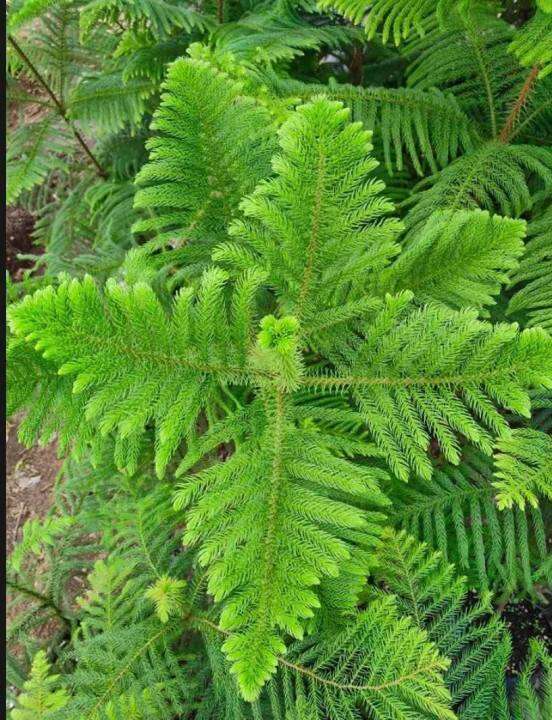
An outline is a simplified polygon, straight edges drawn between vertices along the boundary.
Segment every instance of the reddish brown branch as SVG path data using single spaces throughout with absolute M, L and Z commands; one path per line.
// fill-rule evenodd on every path
M 69 127 L 73 133 L 76 139 L 96 169 L 99 175 L 105 178 L 107 174 L 93 153 L 85 140 L 81 134 L 76 128 L 68 117 L 65 107 L 30 59 L 19 45 L 13 36 L 9 35 L 8 40 L 40 84 L 41 84 L 54 104 L 60 116 Z
M 498 137 L 499 141 L 503 143 L 508 143 L 527 99 L 533 88 L 540 70 L 539 66 L 535 64 L 531 69 L 515 101 L 503 127 Z

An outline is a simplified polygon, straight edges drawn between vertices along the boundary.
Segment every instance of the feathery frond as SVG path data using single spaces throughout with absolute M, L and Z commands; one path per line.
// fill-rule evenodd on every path
M 516 289 L 509 302 L 507 310 L 507 315 L 521 318 L 525 327 L 539 326 L 552 331 L 552 207 L 528 224 L 527 230 L 528 240 L 518 268 L 511 277 L 510 286 Z
M 496 138 L 499 128 L 499 117 L 502 100 L 520 80 L 522 73 L 513 56 L 507 51 L 514 32 L 510 25 L 496 15 L 493 11 L 493 3 L 466 2 L 464 12 L 455 10 L 450 13 L 445 31 L 436 26 L 420 40 L 414 43 L 412 50 L 414 57 L 408 69 L 408 86 L 423 90 L 436 86 L 451 91 L 457 98 L 464 109 L 470 112 L 479 126 L 486 129 L 488 138 Z
M 171 65 L 164 88 L 164 94 L 153 124 L 158 134 L 149 140 L 150 159 L 137 176 L 138 189 L 134 207 L 153 211 L 150 216 L 135 223 L 135 232 L 155 233 L 155 247 L 160 248 L 166 245 L 178 248 L 193 239 L 204 246 L 204 257 L 208 258 L 210 246 L 224 237 L 226 226 L 233 216 L 242 197 L 253 189 L 254 184 L 270 173 L 269 159 L 275 144 L 272 123 L 267 111 L 252 99 L 242 95 L 240 86 L 204 62 L 190 59 L 180 59 Z
M 6 202 L 15 203 L 24 191 L 28 191 L 43 182 L 45 177 L 54 170 L 62 170 L 66 167 L 60 156 L 62 152 L 66 151 L 67 135 L 56 125 L 54 116 L 48 116 L 43 120 L 23 126 L 11 134 L 6 166 L 7 180 Z
M 268 86 L 280 95 L 285 95 L 307 101 L 318 95 L 325 95 L 331 99 L 340 101 L 350 108 L 353 121 L 360 121 L 377 135 L 383 146 L 383 157 L 387 171 L 391 174 L 395 168 L 400 172 L 409 160 L 419 175 L 423 175 L 425 164 L 435 173 L 439 167 L 444 167 L 462 151 L 469 151 L 475 146 L 477 137 L 468 117 L 459 106 L 453 95 L 434 88 L 424 91 L 411 88 L 391 88 L 363 87 L 334 83 L 327 85 L 309 84 L 267 75 Z
M 353 28 L 332 24 L 312 24 L 298 12 L 294 2 L 272 2 L 260 2 L 253 12 L 246 13 L 238 21 L 220 24 L 211 34 L 210 41 L 218 50 L 231 53 L 237 59 L 260 65 L 289 61 L 309 50 L 319 50 L 325 46 L 334 50 L 352 41 L 359 34 Z
M 533 593 L 532 570 L 548 556 L 544 515 L 541 509 L 532 507 L 497 510 L 491 460 L 467 449 L 458 468 L 447 465 L 435 470 L 431 481 L 414 481 L 404 485 L 395 485 L 389 490 L 394 508 L 393 522 L 441 553 L 445 559 L 455 562 L 460 570 L 468 574 L 470 585 L 484 591 L 491 587 L 501 589 L 505 595 L 520 587 Z
M 223 421 L 222 427 L 236 443 L 236 451 L 229 459 L 190 476 L 178 487 L 175 498 L 176 509 L 188 508 L 184 541 L 186 545 L 200 544 L 199 562 L 208 567 L 208 590 L 223 606 L 220 624 L 223 629 L 237 632 L 225 642 L 223 649 L 230 659 L 245 699 L 255 699 L 260 689 L 276 668 L 278 655 L 286 650 L 277 629 L 302 638 L 305 622 L 320 604 L 314 587 L 324 577 L 340 576 L 340 597 L 346 604 L 335 608 L 336 613 L 352 613 L 356 595 L 369 566 L 370 550 L 376 545 L 383 515 L 363 509 L 367 506 L 376 509 L 388 503 L 378 488 L 381 471 L 354 465 L 332 454 L 331 436 L 303 429 L 293 424 L 293 409 L 281 391 L 268 388 L 262 393 L 262 404 L 253 404 L 246 418 Z M 198 451 L 179 470 L 180 474 L 198 459 Z M 209 432 L 219 443 L 222 437 L 215 424 Z M 351 590 L 345 591 L 344 582 L 351 582 Z M 245 435 L 236 437 L 236 429 Z
M 538 9 L 532 19 L 519 30 L 510 44 L 509 49 L 519 60 L 524 67 L 536 66 L 538 70 L 538 77 L 542 79 L 552 73 L 552 12 Z
M 115 558 L 109 562 L 98 561 L 90 578 L 91 589 L 81 603 L 84 614 L 81 625 L 81 636 L 74 639 L 72 654 L 76 663 L 74 672 L 66 678 L 72 694 L 68 703 L 54 720 L 112 720 L 123 715 L 138 720 L 145 718 L 159 720 L 173 714 L 183 713 L 189 705 L 193 688 L 188 674 L 180 670 L 178 653 L 172 648 L 177 630 L 172 624 L 164 624 L 150 617 L 132 620 L 135 591 L 132 575 L 132 567 L 120 559 Z
M 136 33 L 149 31 L 157 38 L 164 38 L 176 30 L 183 30 L 188 33 L 193 29 L 206 30 L 212 23 L 212 19 L 191 7 L 187 7 L 172 0 L 91 0 L 82 7 L 80 18 L 81 36 L 86 39 L 100 22 L 110 24 L 122 20 L 127 28 Z
M 380 29 L 383 44 L 391 38 L 397 46 L 413 32 L 421 36 L 425 35 L 426 20 L 436 17 L 442 22 L 456 5 L 461 5 L 467 3 L 455 3 L 450 0 L 423 0 L 416 2 L 409 0 L 319 0 L 318 4 L 321 9 L 333 9 L 343 15 L 353 23 L 362 25 L 365 29 L 368 39 L 372 40 Z
M 552 151 L 548 148 L 529 145 L 509 145 L 489 141 L 474 151 L 455 160 L 438 174 L 421 182 L 406 204 L 412 206 L 404 219 L 406 226 L 411 229 L 427 221 L 432 212 L 442 209 L 471 209 L 479 207 L 504 216 L 518 217 L 531 208 L 540 191 L 549 191 L 552 186 Z
M 22 692 L 17 701 L 18 706 L 10 714 L 10 720 L 47 720 L 51 713 L 64 707 L 69 700 L 66 691 L 59 686 L 59 675 L 50 673 L 50 665 L 44 651 L 38 651 L 34 658 L 29 678 L 24 684 Z
M 538 507 L 537 494 L 552 499 L 552 439 L 549 435 L 530 429 L 516 429 L 510 434 L 499 439 L 495 459 L 496 467 L 493 484 L 497 491 L 497 504 L 499 509 L 510 508 L 515 504 L 523 510 L 527 500 L 534 508 Z
M 453 720 L 455 715 L 450 708 L 451 698 L 442 679 L 449 662 L 428 639 L 427 634 L 413 623 L 408 617 L 398 615 L 394 597 L 383 597 L 372 602 L 352 620 L 347 629 L 325 638 L 312 637 L 295 648 L 291 648 L 280 669 L 283 704 L 289 714 L 294 708 L 296 716 L 304 718 L 339 720 L 356 717 L 359 711 L 367 713 L 376 720 L 385 720 L 391 717 L 408 717 L 414 720 Z
M 444 674 L 444 680 L 451 693 L 453 707 L 460 720 L 497 720 L 504 717 L 505 672 L 510 650 L 510 641 L 498 617 L 492 614 L 488 595 L 484 595 L 481 601 L 467 606 L 468 586 L 465 578 L 456 576 L 454 566 L 444 561 L 442 555 L 417 542 L 403 531 L 397 532 L 387 531 L 378 552 L 379 564 L 376 576 L 384 585 L 386 591 L 394 594 L 399 612 L 409 615 L 417 626 L 427 631 L 429 638 L 451 662 Z
M 275 289 L 282 312 L 294 316 L 308 329 L 314 321 L 319 336 L 332 334 L 332 326 L 362 313 L 366 306 L 370 279 L 399 250 L 394 240 L 401 226 L 395 219 L 385 217 L 392 209 L 391 203 L 381 196 L 382 183 L 368 177 L 377 164 L 370 155 L 370 133 L 362 129 L 360 123 L 348 124 L 349 111 L 339 103 L 321 98 L 299 108 L 280 130 L 281 153 L 273 159 L 276 177 L 263 183 L 240 205 L 246 219 L 234 221 L 229 232 L 237 241 L 223 244 L 215 249 L 213 259 L 240 268 L 245 262 L 258 265 L 266 272 L 269 285 Z
M 514 274 L 519 266 L 518 261 L 524 250 L 525 222 L 491 215 L 486 211 L 476 210 L 436 211 L 422 227 L 410 238 L 403 251 L 388 269 L 383 271 L 379 286 L 391 292 L 409 288 L 421 302 L 437 301 L 455 308 L 475 307 L 481 310 L 496 302 L 495 297 Z
M 135 78 L 124 81 L 119 71 L 108 74 L 104 73 L 100 75 L 83 78 L 71 94 L 69 105 L 69 113 L 73 119 L 92 123 L 105 132 L 115 132 L 125 127 L 136 127 L 140 122 L 146 110 L 146 102 L 156 90 L 149 78 Z
M 521 671 L 512 703 L 512 720 L 545 720 L 552 710 L 552 657 L 542 641 L 531 639 L 529 643 L 529 650 L 527 659 Z M 540 672 L 539 688 L 536 688 L 533 679 L 539 668 Z
M 194 434 L 196 419 L 203 408 L 215 413 L 220 383 L 243 382 L 250 336 L 252 299 L 263 278 L 255 270 L 245 273 L 235 291 L 236 300 L 231 310 L 225 298 L 226 274 L 217 268 L 205 273 L 199 291 L 184 290 L 174 301 L 171 317 L 166 313 L 149 286 L 140 283 L 129 289 L 111 280 L 103 296 L 89 276 L 82 281 L 63 282 L 56 291 L 51 287 L 30 296 L 11 312 L 12 327 L 17 334 L 37 346 L 53 368 L 53 376 L 45 381 L 57 384 L 61 402 L 73 405 L 76 395 L 81 415 L 78 421 L 86 437 L 95 426 L 104 434 L 117 431 L 119 465 L 133 467 L 145 424 L 157 419 L 157 471 L 162 475 L 169 460 L 183 438 Z M 239 335 L 223 318 L 224 312 L 243 327 Z M 34 407 L 31 414 L 37 425 L 41 425 L 40 407 Z
M 422 478 L 431 478 L 432 466 L 427 450 L 431 437 L 437 442 L 445 458 L 456 464 L 460 459 L 459 433 L 487 453 L 492 451 L 492 438 L 505 432 L 508 426 L 497 408 L 506 407 L 522 417 L 530 415 L 530 398 L 526 391 L 533 387 L 547 387 L 550 383 L 550 339 L 544 331 L 536 328 L 519 333 L 516 325 L 491 325 L 477 321 L 477 313 L 471 310 L 454 312 L 442 306 L 432 305 L 418 309 L 411 307 L 411 294 L 404 292 L 396 296 L 386 296 L 384 307 L 363 323 L 361 338 L 354 336 L 334 354 L 335 373 L 308 376 L 310 386 L 321 390 L 350 391 L 375 442 L 384 453 L 393 472 L 404 481 L 411 472 Z

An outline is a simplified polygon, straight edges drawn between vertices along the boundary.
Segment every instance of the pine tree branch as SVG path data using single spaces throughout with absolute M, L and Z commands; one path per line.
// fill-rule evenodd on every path
M 313 212 L 311 222 L 311 234 L 306 255 L 305 268 L 298 297 L 296 315 L 299 321 L 301 320 L 304 307 L 310 292 L 316 252 L 318 248 L 319 241 L 320 221 L 322 197 L 324 187 L 326 156 L 320 151 L 318 159 L 317 170 L 317 178 L 315 191 Z
M 54 611 L 57 617 L 65 623 L 71 626 L 72 620 L 70 616 L 65 615 L 62 609 L 46 596 L 31 588 L 21 585 L 15 581 L 6 578 L 6 586 L 26 596 L 31 597 L 40 602 L 42 606 L 47 607 Z
M 162 628 L 148 639 L 130 658 L 127 663 L 123 668 L 109 684 L 104 693 L 100 696 L 95 704 L 85 716 L 87 718 L 96 718 L 99 710 L 104 707 L 107 700 L 113 696 L 113 692 L 123 677 L 129 672 L 135 661 L 145 653 L 149 647 L 157 641 L 171 626 L 168 624 L 162 626 Z
M 513 135 L 514 129 L 524 105 L 536 82 L 540 69 L 540 65 L 534 65 L 531 69 L 515 101 L 503 127 L 498 137 L 499 141 L 506 144 L 510 141 Z
M 146 361 L 152 359 L 179 367 L 184 367 L 207 375 L 212 374 L 232 374 L 247 384 L 247 374 L 267 379 L 276 379 L 277 375 L 268 371 L 256 369 L 246 372 L 242 367 L 219 364 L 200 362 L 156 351 L 140 351 L 111 339 L 102 338 L 74 331 L 73 336 L 82 337 L 85 341 L 95 345 L 99 348 L 105 347 L 107 341 L 113 347 L 116 353 L 125 354 L 138 361 Z
M 468 41 L 471 43 L 480 72 L 480 76 L 484 85 L 491 125 L 492 138 L 496 137 L 497 131 L 496 112 L 492 89 L 489 69 L 486 64 L 483 51 L 479 42 L 482 36 L 480 29 L 466 26 L 466 33 Z
M 480 383 L 504 374 L 504 369 L 496 369 L 473 374 L 437 377 L 399 378 L 357 376 L 335 376 L 303 377 L 298 381 L 302 386 L 313 388 L 339 388 L 354 387 L 387 386 L 394 387 L 421 386 L 455 385 L 475 382 Z M 511 371 L 516 370 L 516 366 L 512 366 Z
M 380 692 L 389 688 L 398 686 L 410 680 L 427 671 L 428 667 L 419 667 L 413 672 L 396 678 L 387 682 L 376 685 L 366 684 L 342 683 L 326 678 L 303 666 L 286 660 L 280 656 L 277 659 L 278 664 L 288 668 L 304 676 L 309 678 L 318 684 L 334 688 L 341 691 L 358 692 Z M 219 633 L 229 638 L 233 633 L 220 628 L 217 624 L 203 617 L 199 616 L 189 615 L 187 619 L 196 622 L 202 623 Z
M 101 165 L 80 133 L 68 117 L 66 110 L 61 100 L 57 97 L 48 83 L 25 52 L 20 46 L 12 35 L 8 35 L 8 40 L 15 50 L 50 97 L 58 111 L 59 115 L 72 131 L 76 139 L 96 169 L 99 176 L 103 178 L 107 178 L 107 173 Z
M 278 507 L 281 494 L 282 484 L 283 444 L 284 440 L 285 404 L 284 393 L 279 389 L 275 389 L 275 396 L 276 410 L 274 421 L 272 471 L 270 483 L 270 489 L 268 513 L 268 525 L 264 543 L 264 553 L 263 590 L 261 594 L 265 618 L 268 613 L 268 605 L 267 601 L 270 596 L 270 582 L 274 572 L 275 556 L 275 549 L 274 544 L 277 527 L 278 513 Z

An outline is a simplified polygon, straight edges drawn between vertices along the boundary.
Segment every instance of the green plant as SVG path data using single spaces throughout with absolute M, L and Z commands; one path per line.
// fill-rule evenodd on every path
M 551 120 L 546 48 L 535 60 L 526 46 L 548 9 L 517 30 L 498 16 L 493 2 L 324 2 L 367 30 L 343 26 L 335 14 L 319 15 L 311 2 L 187 4 L 112 0 L 85 4 L 79 14 L 82 44 L 97 34 L 114 48 L 113 58 L 75 84 L 64 122 L 99 127 L 98 159 L 111 158 L 102 179 L 80 170 L 61 201 L 43 207 L 47 248 L 44 263 L 52 281 L 9 306 L 9 412 L 26 411 L 19 436 L 28 444 L 55 438 L 66 460 L 51 518 L 28 525 L 11 561 L 14 589 L 48 606 L 49 595 L 28 582 L 38 554 L 48 552 L 58 588 L 66 589 L 75 568 L 64 561 L 63 536 L 69 553 L 85 547 L 88 591 L 55 604 L 66 627 L 66 646 L 48 648 L 62 676 L 63 704 L 48 711 L 47 720 L 191 717 L 408 720 L 512 720 L 527 716 L 544 720 L 550 701 L 550 659 L 541 643 L 533 642 L 515 693 L 505 689 L 512 642 L 492 604 L 516 595 L 545 600 L 552 581 L 548 543 L 552 474 L 549 430 L 552 348 L 548 279 L 552 158 L 546 144 Z M 374 54 L 373 66 L 398 68 L 399 86 L 374 87 L 359 85 L 358 52 Z M 356 84 L 329 82 L 309 61 L 322 46 L 330 46 Z M 82 254 L 64 226 L 78 216 L 89 239 Z M 15 26 L 35 12 L 29 2 L 13 16 Z M 42 670 L 35 682 L 45 689 L 50 681 Z M 19 666 L 12 683 L 22 685 L 23 668 Z M 33 170 L 44 177 L 58 167 Z M 95 212 L 83 218 L 83 201 Z

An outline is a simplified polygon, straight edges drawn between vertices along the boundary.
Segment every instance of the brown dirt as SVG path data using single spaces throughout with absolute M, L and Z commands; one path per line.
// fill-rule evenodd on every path
M 34 447 L 27 449 L 17 441 L 17 419 L 13 419 L 6 424 L 6 548 L 9 554 L 17 541 L 21 539 L 21 529 L 26 520 L 44 516 L 52 504 L 54 482 L 62 462 L 57 458 L 55 443 L 51 443 L 44 447 Z
M 513 643 L 511 661 L 507 670 L 512 674 L 517 674 L 527 656 L 529 641 L 533 638 L 540 639 L 548 649 L 552 651 L 552 604 L 542 605 L 525 600 L 518 602 L 511 602 L 502 610 L 502 617 L 512 636 Z
M 41 250 L 34 246 L 32 240 L 31 236 L 34 226 L 34 219 L 32 214 L 21 207 L 11 206 L 6 208 L 6 267 L 14 281 L 20 280 L 23 274 L 24 269 L 32 267 L 32 261 L 23 261 L 17 258 L 17 254 L 26 254 L 31 253 L 36 254 Z

